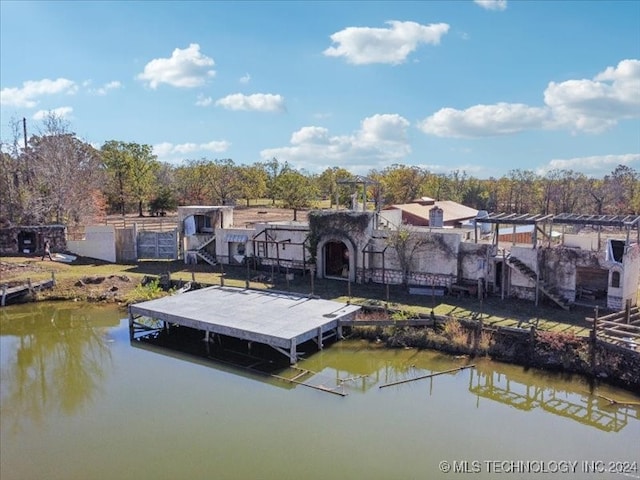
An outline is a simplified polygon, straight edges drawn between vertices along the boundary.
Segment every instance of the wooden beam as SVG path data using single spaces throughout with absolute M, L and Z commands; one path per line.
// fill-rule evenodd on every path
M 433 373 L 409 379 L 402 380 L 378 386 L 380 389 L 401 384 L 419 380 L 429 378 L 440 375 L 457 372 L 465 369 L 474 368 L 475 364 L 463 366 L 443 371 Z

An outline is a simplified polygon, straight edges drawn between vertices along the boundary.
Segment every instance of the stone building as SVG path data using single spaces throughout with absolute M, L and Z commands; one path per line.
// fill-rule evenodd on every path
M 53 224 L 51 225 L 40 225 L 28 226 L 24 225 L 2 228 L 0 230 L 0 254 L 7 255 L 35 255 L 43 253 L 45 240 L 49 241 L 52 252 L 62 252 L 67 250 L 67 228 L 65 225 Z

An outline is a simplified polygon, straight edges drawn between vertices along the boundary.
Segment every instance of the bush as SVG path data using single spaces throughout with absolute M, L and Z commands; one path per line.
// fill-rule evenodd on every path
M 161 287 L 159 279 L 155 279 L 139 285 L 127 295 L 126 302 L 127 304 L 131 304 L 160 298 L 169 294 Z

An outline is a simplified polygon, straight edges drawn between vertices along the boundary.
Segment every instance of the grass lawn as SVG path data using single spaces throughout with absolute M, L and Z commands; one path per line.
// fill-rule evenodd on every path
M 313 293 L 323 298 L 367 306 L 377 306 L 405 312 L 406 318 L 415 315 L 428 315 L 433 310 L 436 315 L 449 316 L 465 319 L 481 319 L 487 325 L 527 328 L 533 325 L 540 329 L 555 331 L 572 331 L 579 335 L 587 335 L 590 328 L 584 317 L 593 316 L 593 310 L 577 307 L 568 312 L 551 305 L 541 304 L 537 307 L 532 302 L 494 297 L 485 298 L 482 303 L 476 298 L 462 297 L 409 295 L 403 287 L 395 285 L 387 287 L 377 284 L 349 284 L 343 281 L 313 278 Z M 247 271 L 245 267 L 219 266 L 213 267 L 207 264 L 187 265 L 180 261 L 144 261 L 134 264 L 114 264 L 83 258 L 69 264 L 47 260 L 41 261 L 39 257 L 10 256 L 0 258 L 0 283 L 49 279 L 54 272 L 57 283 L 56 289 L 49 292 L 43 292 L 42 297 L 52 296 L 58 298 L 85 298 L 85 294 L 76 284 L 82 278 L 99 276 L 110 277 L 126 277 L 131 280 L 125 284 L 120 283 L 118 287 L 133 289 L 146 276 L 156 276 L 169 273 L 172 279 L 188 281 L 193 279 L 202 284 L 220 285 L 223 273 L 225 285 L 245 287 L 247 282 Z M 271 272 L 259 272 L 249 271 L 249 287 L 259 289 L 271 288 L 279 290 L 308 294 L 312 292 L 312 279 L 308 274 L 304 276 L 296 274 L 293 280 L 287 281 L 284 274 L 276 274 L 274 280 L 253 281 L 260 276 L 269 277 Z

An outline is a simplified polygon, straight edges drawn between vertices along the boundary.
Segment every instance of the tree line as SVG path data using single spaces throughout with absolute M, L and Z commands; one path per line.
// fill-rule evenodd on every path
M 252 164 L 238 164 L 231 159 L 185 159 L 180 166 L 159 162 L 150 145 L 111 140 L 97 148 L 80 139 L 61 118 L 51 115 L 43 121 L 43 130 L 20 145 L 20 122 L 12 121 L 13 143 L 3 143 L 0 155 L 0 225 L 53 223 L 78 224 L 96 222 L 106 214 L 136 213 L 141 216 L 175 209 L 177 205 L 220 205 L 249 204 L 258 199 L 268 199 L 272 204 L 296 210 L 314 207 L 320 199 L 330 206 L 350 204 L 354 195 L 359 199 L 363 196 L 362 188 L 366 188 L 366 196 L 376 207 L 409 202 L 423 196 L 441 200 L 452 200 L 477 209 L 492 212 L 546 214 L 572 213 L 605 215 L 640 214 L 640 172 L 622 163 L 602 178 L 594 178 L 573 170 L 559 169 L 540 174 L 530 170 L 512 169 L 499 178 L 478 179 L 459 169 L 443 174 L 416 166 L 393 164 L 381 170 L 372 169 L 366 174 L 371 184 L 354 183 L 360 179 L 343 167 L 327 167 L 321 174 L 311 174 L 276 159 Z

